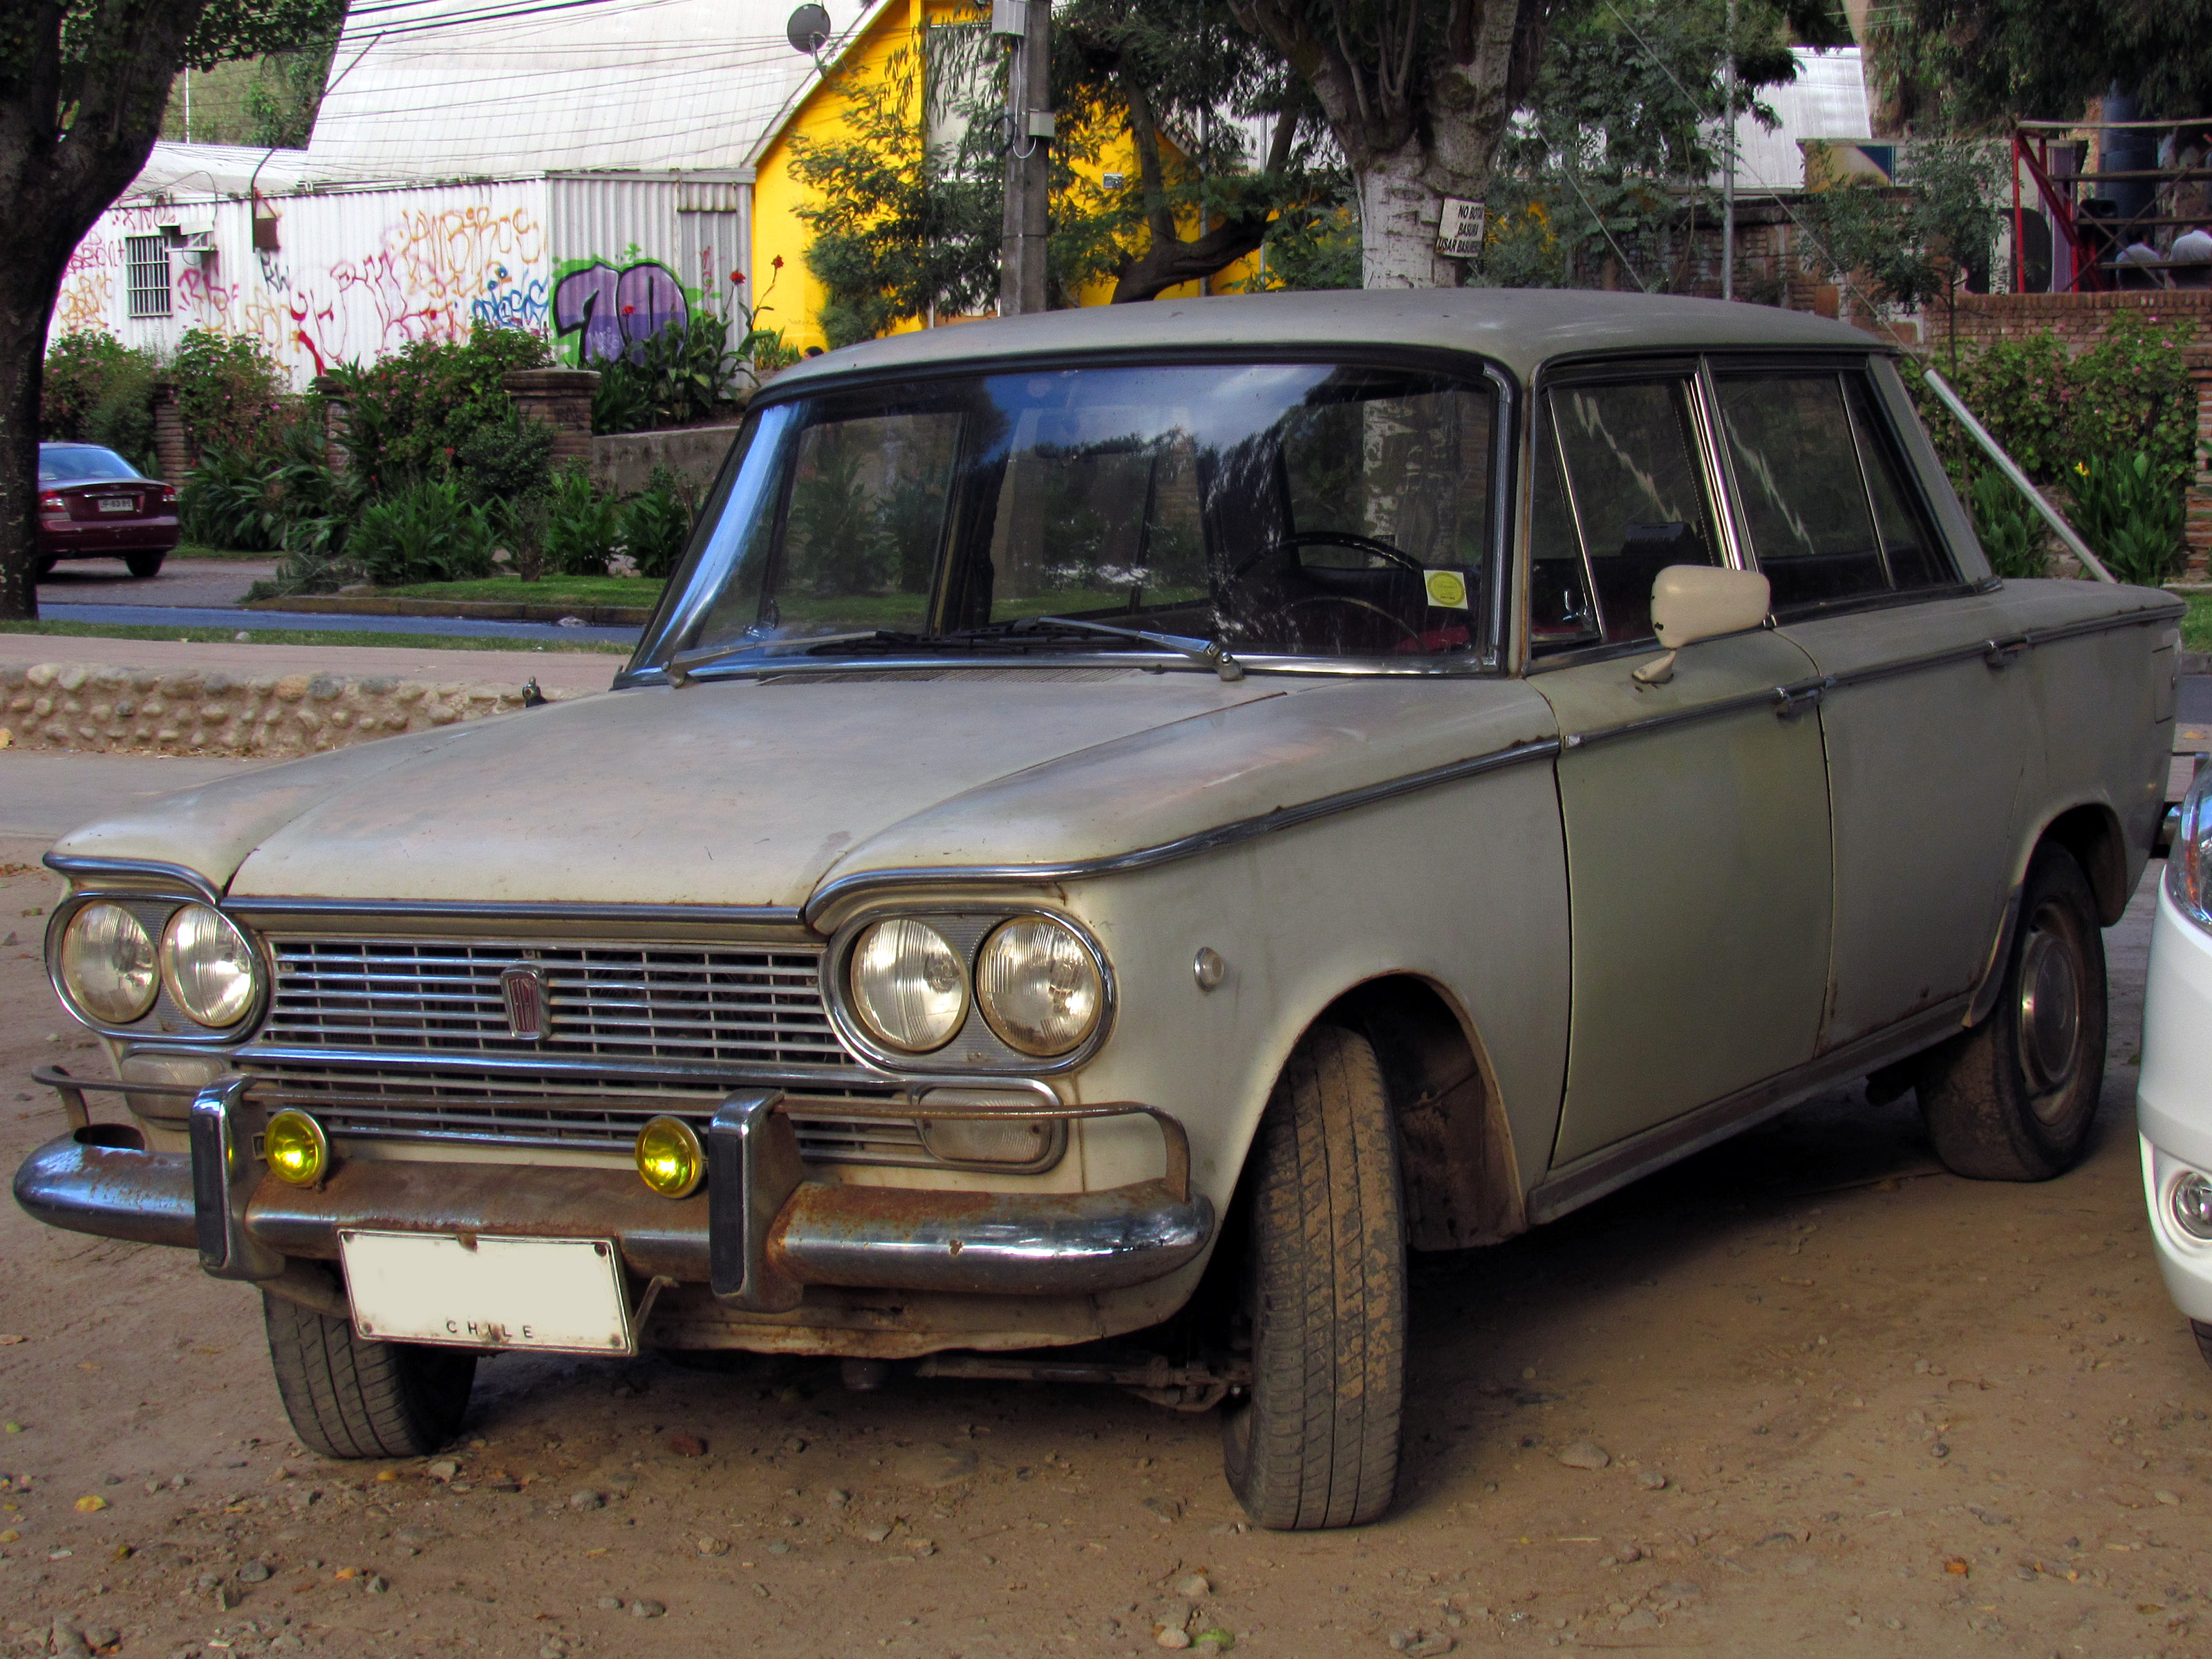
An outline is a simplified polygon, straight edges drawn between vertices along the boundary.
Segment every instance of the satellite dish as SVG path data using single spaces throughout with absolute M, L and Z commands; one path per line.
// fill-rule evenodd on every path
M 830 40 L 832 26 L 829 11 L 821 4 L 809 3 L 799 6 L 791 14 L 787 25 L 787 38 L 794 50 L 811 56 L 817 55 Z

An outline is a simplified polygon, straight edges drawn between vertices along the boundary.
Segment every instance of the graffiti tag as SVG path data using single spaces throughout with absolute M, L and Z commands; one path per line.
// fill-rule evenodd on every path
M 640 261 L 619 269 L 596 259 L 562 276 L 554 291 L 553 314 L 556 333 L 564 336 L 580 331 L 580 361 L 586 363 L 627 356 L 632 362 L 641 361 L 644 343 L 668 327 L 687 327 L 690 311 L 684 289 L 672 270 L 655 261 Z

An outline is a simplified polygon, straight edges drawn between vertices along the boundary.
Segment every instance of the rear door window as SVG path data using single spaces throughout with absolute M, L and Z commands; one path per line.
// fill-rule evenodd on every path
M 1715 382 L 1734 487 L 1758 568 L 1768 576 L 1777 612 L 1846 602 L 1950 580 L 1924 511 L 1908 485 L 1863 376 L 1855 371 L 1792 370 L 1717 375 Z

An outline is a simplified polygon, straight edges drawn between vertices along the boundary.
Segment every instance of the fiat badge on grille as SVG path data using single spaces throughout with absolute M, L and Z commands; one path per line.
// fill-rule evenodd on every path
M 499 979 L 506 1017 L 511 1036 L 519 1040 L 540 1041 L 549 1033 L 547 986 L 543 969 L 531 964 L 516 964 L 503 970 Z

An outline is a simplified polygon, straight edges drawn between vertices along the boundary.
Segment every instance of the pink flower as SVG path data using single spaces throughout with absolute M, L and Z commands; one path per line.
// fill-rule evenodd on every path
M 625 305 L 621 307 L 622 315 L 627 316 L 634 314 L 636 307 L 633 305 Z

